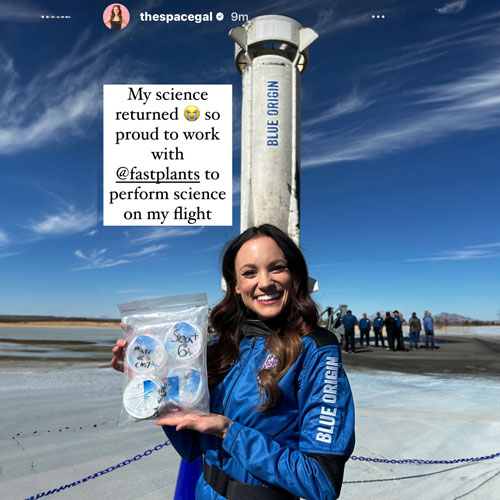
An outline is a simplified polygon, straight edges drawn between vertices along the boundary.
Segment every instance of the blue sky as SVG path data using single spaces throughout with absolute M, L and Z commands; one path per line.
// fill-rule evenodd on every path
M 459 0 L 385 1 L 227 2 L 126 2 L 133 19 L 123 32 L 110 32 L 100 19 L 107 2 L 15 1 L 7 0 L 0 7 L 0 314 L 43 314 L 118 317 L 117 303 L 138 298 L 206 291 L 212 305 L 220 299 L 220 247 L 239 232 L 239 195 L 241 78 L 233 66 L 233 43 L 226 33 L 236 24 L 229 19 L 232 11 L 252 17 L 270 13 L 287 15 L 318 31 L 320 37 L 309 49 L 310 63 L 302 78 L 301 247 L 321 290 L 314 297 L 322 307 L 346 302 L 356 314 L 399 308 L 407 317 L 414 311 L 451 312 L 486 320 L 498 319 L 500 312 L 500 209 L 498 204 L 500 188 L 500 5 L 497 1 Z M 233 170 L 234 178 L 233 227 L 194 228 L 102 227 L 102 85 L 106 83 L 196 84 L 233 84 Z M 139 12 L 208 12 L 224 12 L 224 22 L 163 24 L 139 22 Z M 41 20 L 40 15 L 71 15 L 70 20 Z

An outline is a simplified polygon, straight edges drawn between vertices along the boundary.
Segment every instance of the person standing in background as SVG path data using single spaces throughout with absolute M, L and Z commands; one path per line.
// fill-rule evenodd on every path
M 415 346 L 414 348 L 418 350 L 418 346 L 419 336 L 421 329 L 421 323 L 419 318 L 417 317 L 416 312 L 413 312 L 411 317 L 409 321 L 410 339 L 410 350 L 413 349 L 413 343 Z
M 362 347 L 364 337 L 366 337 L 366 343 L 368 347 L 369 345 L 369 336 L 371 328 L 371 322 L 367 317 L 367 313 L 363 313 L 363 318 L 359 321 L 360 337 L 360 344 Z
M 345 343 L 344 350 L 347 352 L 355 352 L 355 327 L 358 323 L 357 317 L 353 315 L 351 310 L 347 310 L 346 314 L 342 318 L 342 323 L 344 326 Z
M 384 325 L 386 328 L 388 343 L 389 347 L 386 349 L 395 351 L 394 343 L 395 337 L 397 333 L 397 328 L 395 319 L 391 316 L 390 312 L 386 312 L 386 317 L 384 321 Z
M 394 310 L 394 319 L 396 323 L 396 328 L 397 328 L 395 336 L 395 339 L 397 343 L 397 347 L 396 348 L 397 350 L 406 351 L 407 349 L 405 348 L 403 334 L 403 330 L 402 328 L 403 324 L 403 320 L 401 316 L 400 315 L 398 310 Z
M 425 311 L 423 320 L 423 324 L 425 333 L 425 348 L 429 350 L 429 340 L 431 345 L 432 350 L 436 349 L 434 341 L 434 332 L 433 319 L 431 314 L 429 311 Z
M 375 336 L 375 347 L 378 347 L 378 343 L 379 337 L 380 335 L 381 345 L 383 347 L 385 347 L 384 339 L 382 334 L 382 330 L 384 323 L 384 321 L 380 314 L 380 312 L 376 312 L 376 317 L 373 322 L 373 328 Z

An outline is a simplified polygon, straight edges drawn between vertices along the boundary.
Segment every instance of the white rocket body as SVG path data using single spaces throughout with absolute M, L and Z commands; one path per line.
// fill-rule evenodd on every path
M 230 31 L 230 35 L 236 42 L 235 62 L 241 72 L 243 81 L 242 112 L 241 208 L 241 230 L 268 222 L 285 231 L 298 245 L 300 240 L 300 73 L 305 69 L 307 62 L 307 48 L 318 36 L 311 28 L 302 28 L 297 21 L 283 16 L 272 15 L 258 17 Z

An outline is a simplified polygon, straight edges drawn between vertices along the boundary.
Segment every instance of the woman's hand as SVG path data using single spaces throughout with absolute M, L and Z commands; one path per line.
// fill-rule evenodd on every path
M 127 344 L 127 341 L 124 339 L 118 339 L 115 346 L 112 350 L 113 354 L 113 357 L 111 361 L 111 365 L 116 371 L 124 372 L 124 355 Z
M 189 429 L 208 434 L 212 434 L 222 439 L 224 439 L 229 428 L 233 423 L 231 419 L 222 415 L 210 413 L 208 416 L 203 416 L 194 414 L 172 415 L 160 418 L 156 421 L 156 425 L 176 426 L 176 430 Z

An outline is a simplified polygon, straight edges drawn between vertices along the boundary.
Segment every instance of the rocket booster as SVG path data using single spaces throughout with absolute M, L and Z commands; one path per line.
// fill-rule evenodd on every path
M 308 60 L 307 48 L 319 35 L 310 28 L 304 28 L 296 21 L 288 17 L 276 15 L 268 15 L 255 18 L 238 27 L 232 29 L 229 34 L 235 42 L 235 63 L 242 76 L 241 211 L 241 231 L 265 223 L 271 223 L 283 230 L 298 244 L 300 243 L 300 75 L 306 68 Z

